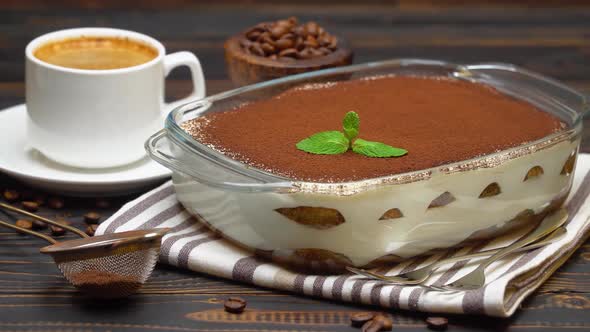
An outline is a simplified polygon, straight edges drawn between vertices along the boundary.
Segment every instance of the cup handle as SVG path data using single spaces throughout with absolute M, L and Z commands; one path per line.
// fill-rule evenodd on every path
M 186 97 L 170 103 L 166 103 L 163 109 L 165 112 L 180 105 L 199 99 L 204 98 L 206 92 L 204 75 L 199 60 L 193 53 L 184 51 L 174 53 L 164 56 L 164 77 L 167 77 L 170 72 L 175 68 L 181 66 L 186 66 L 190 69 L 193 86 L 193 91 Z

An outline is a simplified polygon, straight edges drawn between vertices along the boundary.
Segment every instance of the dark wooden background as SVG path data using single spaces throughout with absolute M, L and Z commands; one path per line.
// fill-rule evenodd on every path
M 184 0 L 151 1 L 75 0 L 40 1 L 2 0 L 0 4 L 0 109 L 24 102 L 24 46 L 35 36 L 58 29 L 85 26 L 105 26 L 137 30 L 162 40 L 170 52 L 189 49 L 201 59 L 207 77 L 209 94 L 229 89 L 223 61 L 222 44 L 226 37 L 258 22 L 295 15 L 304 20 L 315 20 L 348 39 L 356 51 L 356 63 L 399 57 L 422 57 L 464 62 L 509 62 L 555 77 L 584 92 L 590 93 L 590 1 L 461 1 L 457 0 L 385 1 L 347 1 L 307 0 L 294 3 L 221 0 L 209 3 Z M 348 314 L 361 310 L 376 309 L 307 298 L 243 285 L 160 265 L 141 293 L 125 301 L 101 302 L 86 300 L 66 283 L 49 258 L 37 253 L 42 241 L 0 229 L 0 331 L 287 331 L 353 331 L 348 325 Z M 483 317 L 450 316 L 451 331 L 523 331 L 590 330 L 590 245 L 586 244 L 509 319 L 495 319 Z M 66 208 L 58 212 L 44 208 L 42 214 L 52 217 L 65 216 L 76 225 L 83 226 L 82 214 L 94 209 L 106 217 L 134 196 L 115 198 L 110 208 L 101 210 L 95 207 L 93 199 L 66 198 Z M 398 311 L 392 312 L 396 331 L 424 330 L 426 314 Z M 249 315 L 235 316 L 224 314 L 221 301 L 230 294 L 247 298 Z M 188 92 L 188 72 L 178 69 L 166 86 L 168 97 L 180 97 Z M 28 189 L 0 173 L 0 188 Z M 583 142 L 583 150 L 590 153 L 590 140 Z

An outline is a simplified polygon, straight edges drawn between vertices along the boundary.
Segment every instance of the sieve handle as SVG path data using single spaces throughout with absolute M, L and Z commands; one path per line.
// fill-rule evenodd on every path
M 44 234 L 43 234 L 14 225 L 4 221 L 0 220 L 0 225 L 25 233 L 32 235 L 47 241 L 48 242 L 53 244 L 57 244 L 59 242 L 54 239 Z
M 76 228 L 68 225 L 61 224 L 57 222 L 40 216 L 21 209 L 15 207 L 4 203 L 0 203 L 0 207 L 10 211 L 18 213 L 51 225 L 65 229 L 78 235 L 83 238 L 89 237 L 87 234 Z

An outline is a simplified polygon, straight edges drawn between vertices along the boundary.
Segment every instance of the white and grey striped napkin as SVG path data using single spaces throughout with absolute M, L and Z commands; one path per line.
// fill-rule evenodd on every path
M 460 292 L 441 292 L 418 286 L 396 286 L 368 280 L 352 275 L 342 275 L 324 276 L 299 274 L 253 256 L 253 254 L 228 243 L 189 215 L 176 199 L 172 183 L 168 182 L 127 204 L 113 216 L 100 225 L 97 234 L 161 227 L 173 228 L 163 239 L 160 257 L 160 262 L 208 274 L 270 288 L 290 291 L 307 295 L 336 300 L 375 305 L 388 308 L 447 313 L 480 314 L 504 317 L 512 315 L 526 296 L 538 287 L 583 243 L 590 227 L 588 197 L 590 193 L 590 155 L 583 155 L 579 156 L 572 192 L 566 202 L 569 218 L 567 226 L 567 236 L 549 246 L 509 257 L 490 266 L 486 272 L 487 285 L 479 290 Z M 481 243 L 477 246 L 455 249 L 430 257 L 412 259 L 394 266 L 382 267 L 381 272 L 409 270 L 445 257 L 460 255 L 510 244 L 524 234 L 519 233 Z M 438 285 L 454 280 L 471 271 L 475 266 L 469 262 L 463 261 L 439 269 L 428 282 Z

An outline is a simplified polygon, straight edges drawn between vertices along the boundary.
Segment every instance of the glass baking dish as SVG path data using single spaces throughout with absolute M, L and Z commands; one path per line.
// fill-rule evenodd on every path
M 581 135 L 583 113 L 588 110 L 588 101 L 584 96 L 556 81 L 511 65 L 495 63 L 461 65 L 438 61 L 414 59 L 399 59 L 324 70 L 287 77 L 240 88 L 195 101 L 177 108 L 168 115 L 164 129 L 151 137 L 145 144 L 150 157 L 173 171 L 173 181 L 179 201 L 195 216 L 227 239 L 260 255 L 288 265 L 320 272 L 334 272 L 345 266 L 368 267 L 385 262 L 398 261 L 435 250 L 495 236 L 523 227 L 533 227 L 548 213 L 558 208 L 569 194 Z M 331 183 L 303 182 L 271 174 L 236 161 L 195 140 L 181 128 L 183 122 L 208 113 L 228 110 L 243 104 L 272 97 L 294 86 L 311 82 L 325 82 L 357 79 L 380 75 L 445 76 L 489 85 L 504 93 L 526 101 L 558 117 L 566 125 L 563 130 L 527 144 L 472 159 L 422 170 L 353 182 Z

